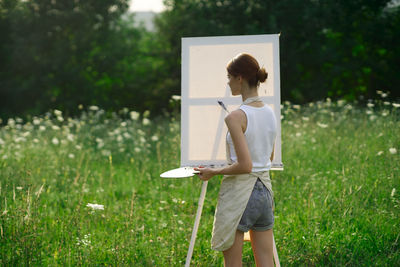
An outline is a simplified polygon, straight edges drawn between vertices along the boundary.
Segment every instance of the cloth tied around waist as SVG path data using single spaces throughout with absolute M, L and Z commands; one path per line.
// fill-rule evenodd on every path
M 233 245 L 237 228 L 244 211 L 246 207 L 257 178 L 259 178 L 273 197 L 273 192 L 269 175 L 269 171 L 265 171 L 263 172 L 253 172 L 248 174 L 232 175 L 226 175 L 222 180 L 218 200 L 217 207 L 215 212 L 213 228 L 211 246 L 213 250 L 224 251 L 228 249 Z

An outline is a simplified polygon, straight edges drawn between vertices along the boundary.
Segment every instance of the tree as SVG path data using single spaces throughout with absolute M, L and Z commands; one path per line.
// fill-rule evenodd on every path
M 399 29 L 400 8 L 396 7 L 388 8 L 389 1 L 371 0 L 345 1 L 288 0 L 274 1 L 251 0 L 247 1 L 237 0 L 211 1 L 201 0 L 166 0 L 167 9 L 157 21 L 158 30 L 166 47 L 163 57 L 169 64 L 167 68 L 172 80 L 169 91 L 177 94 L 180 80 L 180 37 L 277 33 L 282 33 L 280 38 L 282 98 L 299 102 L 312 101 L 327 97 L 344 97 L 350 100 L 360 96 L 373 97 L 376 90 L 391 91 L 394 98 L 400 96 L 397 88 L 400 83 L 400 77 L 395 74 L 400 72 Z

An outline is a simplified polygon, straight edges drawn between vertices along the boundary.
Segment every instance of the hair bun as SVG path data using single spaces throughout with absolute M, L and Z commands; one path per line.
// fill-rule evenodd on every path
M 257 77 L 258 79 L 261 83 L 265 82 L 266 78 L 267 80 L 268 74 L 265 69 L 264 67 L 263 67 L 259 69 L 257 73 Z

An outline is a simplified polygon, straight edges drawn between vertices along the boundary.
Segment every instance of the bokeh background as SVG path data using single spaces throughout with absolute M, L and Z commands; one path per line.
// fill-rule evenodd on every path
M 53 109 L 62 110 L 67 116 L 79 113 L 78 106 L 96 105 L 108 111 L 120 109 L 125 107 L 142 113 L 147 110 L 154 116 L 178 110 L 170 104 L 171 96 L 180 94 L 181 52 L 181 37 L 260 34 L 281 33 L 280 43 L 282 100 L 301 104 L 326 98 L 365 101 L 376 96 L 377 90 L 387 93 L 389 99 L 397 99 L 400 95 L 400 0 L 386 0 L 282 0 L 278 1 L 262 0 L 224 0 L 218 1 L 196 0 L 166 0 L 153 8 L 156 12 L 145 14 L 136 10 L 144 7 L 140 1 L 118 0 L 99 1 L 95 0 L 75 1 L 43 0 L 0 0 L 0 116 L 4 124 L 11 116 L 27 117 L 41 114 Z

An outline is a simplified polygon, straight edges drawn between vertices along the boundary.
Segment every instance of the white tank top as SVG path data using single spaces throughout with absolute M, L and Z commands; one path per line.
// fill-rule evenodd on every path
M 273 150 L 275 140 L 277 133 L 276 119 L 273 111 L 269 106 L 265 105 L 262 107 L 255 107 L 247 105 L 243 105 L 239 108 L 246 114 L 247 120 L 247 125 L 246 130 L 244 133 L 252 161 L 252 172 L 267 171 L 271 169 L 271 162 L 270 157 Z M 231 162 L 237 162 L 237 157 L 230 133 L 228 131 L 227 138 L 227 142 L 229 146 L 230 158 Z

